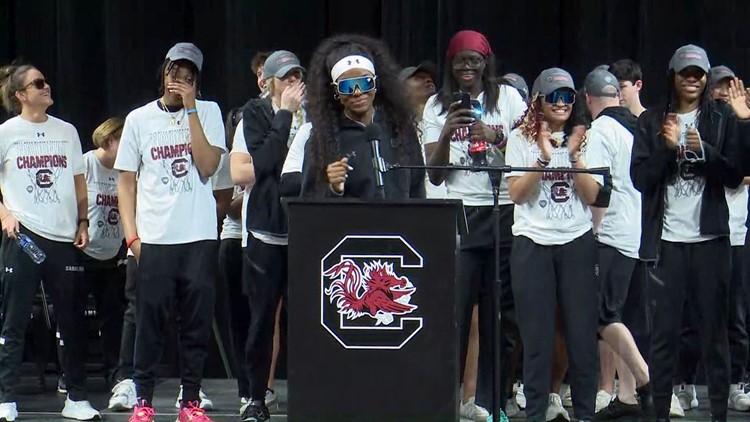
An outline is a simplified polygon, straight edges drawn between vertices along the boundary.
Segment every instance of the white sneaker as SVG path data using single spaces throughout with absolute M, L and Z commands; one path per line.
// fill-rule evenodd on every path
M 695 387 L 696 386 L 691 384 L 689 385 L 682 384 L 682 385 L 674 387 L 674 392 L 679 400 L 680 405 L 683 410 L 689 410 L 697 408 L 699 404 Z
M 207 397 L 202 388 L 201 388 L 199 392 L 200 403 L 199 407 L 204 410 L 213 410 L 213 401 Z M 181 384 L 179 393 L 175 403 L 175 408 L 180 408 L 181 400 L 182 402 L 183 388 Z
M 64 418 L 73 419 L 84 421 L 101 420 L 101 414 L 91 406 L 90 402 L 86 400 L 78 401 L 73 401 L 68 397 L 65 402 L 64 407 L 62 411 L 62 415 Z
M 563 407 L 569 408 L 573 408 L 572 399 L 570 385 L 566 384 L 562 384 L 561 388 L 561 392 L 560 394 L 562 398 L 562 401 Z
M 18 413 L 17 409 L 16 402 L 6 402 L 4 403 L 0 403 L 0 421 L 5 422 L 13 422 L 18 417 Z
M 239 412 L 241 416 L 242 415 L 249 404 L 250 403 L 250 399 L 246 397 L 242 397 L 241 399 L 240 397 L 240 408 Z
M 671 398 L 670 409 L 670 417 L 679 418 L 683 418 L 685 415 L 684 409 L 681 405 L 681 400 L 673 393 Z
M 597 413 L 608 406 L 614 397 L 604 390 L 600 390 L 597 392 L 596 399 L 595 412 Z
M 475 404 L 475 399 L 476 398 L 472 397 L 465 403 L 462 402 L 459 409 L 460 417 L 471 420 L 475 422 L 486 422 L 490 415 L 488 411 L 482 407 Z
M 728 401 L 728 408 L 734 410 L 744 412 L 750 410 L 750 397 L 744 394 L 744 390 L 740 385 L 735 384 L 730 385 L 730 389 Z
M 274 411 L 278 411 L 278 407 L 279 407 L 277 400 L 277 396 L 273 389 L 266 389 L 265 398 L 264 397 L 266 407 L 269 409 L 269 412 Z
M 517 390 L 514 386 L 516 390 L 515 399 L 518 406 L 521 410 L 525 410 L 527 403 L 525 395 L 524 396 L 523 383 L 518 382 Z
M 136 400 L 137 398 L 135 385 L 132 379 L 124 379 L 116 384 L 111 390 L 113 394 L 109 401 L 109 404 L 108 408 L 114 411 L 132 410 L 136 404 Z
M 557 421 L 561 420 L 561 418 L 567 421 L 570 421 L 570 417 L 566 409 L 563 407 L 562 402 L 561 396 L 552 392 L 549 396 L 549 403 L 548 408 L 546 414 L 546 421 Z

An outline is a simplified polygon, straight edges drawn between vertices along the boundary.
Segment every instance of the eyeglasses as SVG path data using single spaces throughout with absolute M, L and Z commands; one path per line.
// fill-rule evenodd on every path
M 340 95 L 353 95 L 358 88 L 361 93 L 366 93 L 376 89 L 376 76 L 363 76 L 361 77 L 343 79 L 333 84 Z
M 556 90 L 551 93 L 544 96 L 544 102 L 551 104 L 557 104 L 561 99 L 564 104 L 568 105 L 575 104 L 576 96 L 575 92 L 567 90 Z
M 481 66 L 484 62 L 484 58 L 480 56 L 470 56 L 468 57 L 464 57 L 460 59 L 456 57 L 453 61 L 453 68 L 457 69 L 461 69 L 466 68 L 475 69 Z
M 29 88 L 29 87 L 33 86 L 37 89 L 40 90 L 44 89 L 47 83 L 45 79 L 43 78 L 39 78 L 34 80 L 28 84 L 24 87 L 24 90 Z

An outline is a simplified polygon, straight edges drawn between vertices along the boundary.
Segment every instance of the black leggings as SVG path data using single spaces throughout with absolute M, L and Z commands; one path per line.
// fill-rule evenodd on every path
M 527 237 L 515 236 L 510 263 L 517 318 L 523 344 L 524 373 L 524 392 L 527 399 L 526 415 L 528 421 L 545 421 L 549 400 L 554 347 L 556 310 L 559 305 L 564 330 L 569 364 L 568 376 L 576 418 L 580 420 L 593 420 L 598 382 L 598 355 L 597 332 L 599 321 L 599 296 L 600 284 L 595 271 L 598 259 L 597 246 L 592 233 L 588 232 L 580 237 L 563 245 L 545 246 L 537 244 Z

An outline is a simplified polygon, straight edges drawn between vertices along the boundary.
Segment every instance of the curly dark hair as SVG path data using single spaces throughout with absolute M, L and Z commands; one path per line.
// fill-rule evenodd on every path
M 392 129 L 391 138 L 400 164 L 417 164 L 421 162 L 421 150 L 417 136 L 414 112 L 405 94 L 402 83 L 398 78 L 399 68 L 385 44 L 379 40 L 367 36 L 350 34 L 344 34 L 331 37 L 323 41 L 314 52 L 308 71 L 306 83 L 307 116 L 313 128 L 310 138 L 312 157 L 311 167 L 318 176 L 318 183 L 326 183 L 325 169 L 328 164 L 339 159 L 337 137 L 339 129 L 338 122 L 344 109 L 340 102 L 333 97 L 336 93 L 330 74 L 332 68 L 341 58 L 355 54 L 365 56 L 373 62 L 377 75 L 377 91 L 374 101 L 374 106 L 379 114 L 383 112 Z

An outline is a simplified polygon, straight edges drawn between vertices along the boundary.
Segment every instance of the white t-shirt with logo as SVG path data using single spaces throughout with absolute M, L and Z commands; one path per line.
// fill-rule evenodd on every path
M 710 240 L 717 237 L 700 235 L 700 212 L 702 204 L 702 197 L 706 182 L 705 177 L 695 176 L 692 172 L 682 170 L 682 165 L 674 180 L 667 185 L 665 196 L 665 205 L 663 223 L 662 240 L 673 242 L 694 243 Z M 678 114 L 681 143 L 686 143 L 687 131 L 689 127 L 696 127 L 697 109 L 689 113 Z
M 633 134 L 614 119 L 608 116 L 600 116 L 592 122 L 591 127 L 586 135 L 585 154 L 585 163 L 588 168 L 609 167 L 613 185 L 609 206 L 606 210 L 599 229 L 598 238 L 600 242 L 616 249 L 625 256 L 635 259 L 639 258 L 638 252 L 640 244 L 641 226 L 641 194 L 635 188 L 630 177 L 630 165 L 633 140 Z
M 17 115 L 0 125 L 0 186 L 3 196 L 3 204 L 21 224 L 36 234 L 49 240 L 61 242 L 74 242 L 77 230 L 78 212 L 74 176 L 84 174 L 86 169 L 83 159 L 81 145 L 77 131 L 73 125 L 52 116 L 42 123 L 33 123 Z
M 139 237 L 143 243 L 169 245 L 217 239 L 216 203 L 214 199 L 211 179 L 201 177 L 193 160 L 188 117 L 183 110 L 177 113 L 178 117 L 174 125 L 170 114 L 160 109 L 155 100 L 129 113 L 126 119 L 118 151 L 115 168 L 122 171 L 139 172 L 137 184 L 136 221 Z M 198 100 L 196 104 L 197 113 L 205 135 L 210 145 L 225 151 L 224 127 L 219 106 L 214 102 Z
M 119 171 L 106 168 L 100 161 L 94 151 L 89 151 L 83 156 L 86 167 L 86 178 L 88 197 L 89 243 L 84 252 L 88 255 L 99 260 L 107 260 L 116 256 L 120 249 L 124 238 L 124 234 L 121 226 L 118 199 L 117 183 L 119 178 Z
M 745 242 L 745 237 L 747 233 L 746 221 L 748 216 L 748 186 L 744 184 L 735 189 L 725 188 L 726 199 L 729 211 L 729 218 L 730 240 L 731 246 L 744 246 Z
M 463 200 L 464 205 L 471 206 L 493 206 L 492 188 L 489 176 L 486 172 L 450 171 L 445 180 L 446 189 L 449 197 Z M 497 106 L 498 112 L 485 110 L 481 120 L 491 128 L 502 133 L 507 139 L 514 124 L 524 113 L 527 107 L 521 96 L 515 88 L 500 85 Z M 422 125 L 424 145 L 437 142 L 447 117 L 447 111 L 441 115 L 442 106 L 435 94 L 428 100 L 423 113 Z M 455 165 L 472 165 L 468 150 L 469 146 L 469 132 L 468 127 L 454 132 L 451 139 L 449 163 Z M 490 161 L 490 165 L 502 165 L 506 163 L 506 152 L 493 147 L 495 159 Z M 507 182 L 502 181 L 499 202 L 502 206 L 512 204 L 508 193 Z M 484 93 L 480 93 L 476 100 L 483 104 L 484 98 Z
M 513 231 L 513 236 L 525 236 L 540 245 L 561 245 L 571 242 L 592 229 L 592 215 L 589 207 L 582 202 L 576 192 L 575 182 L 571 173 L 544 172 L 537 190 L 529 196 L 525 203 L 515 205 Z M 507 147 L 506 160 L 507 165 L 515 167 L 533 167 L 539 156 L 539 149 L 536 142 L 530 143 L 517 128 L 511 132 Z M 549 168 L 571 167 L 567 147 L 561 146 L 553 149 Z M 507 174 L 506 178 L 524 176 L 525 172 L 512 172 Z M 561 141 L 564 135 L 561 131 L 552 135 Z

